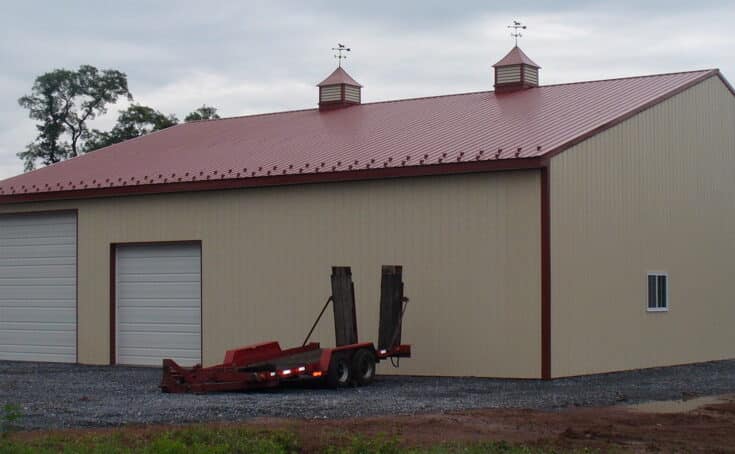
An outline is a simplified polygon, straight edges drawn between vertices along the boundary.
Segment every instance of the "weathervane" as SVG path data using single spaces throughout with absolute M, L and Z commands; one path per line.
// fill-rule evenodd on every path
M 341 60 L 343 59 L 347 59 L 347 55 L 343 55 L 343 52 L 349 52 L 352 50 L 351 49 L 342 44 L 338 43 L 338 47 L 334 48 L 332 48 L 332 50 L 337 52 L 338 53 L 333 56 L 338 59 L 338 66 L 341 67 Z
M 526 26 L 521 24 L 521 22 L 514 20 L 512 25 L 507 26 L 507 28 L 509 28 L 513 29 L 513 32 L 511 32 L 511 36 L 514 37 L 515 41 L 515 46 L 517 46 L 518 40 L 518 38 L 523 36 L 520 31 L 520 30 L 524 30 L 527 28 Z

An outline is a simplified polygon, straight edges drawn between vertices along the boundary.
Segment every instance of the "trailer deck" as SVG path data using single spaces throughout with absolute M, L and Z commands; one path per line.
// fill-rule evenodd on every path
M 163 359 L 162 391 L 171 393 L 229 391 L 274 387 L 284 382 L 298 380 L 320 380 L 333 387 L 370 385 L 375 375 L 376 363 L 386 359 L 411 357 L 411 347 L 400 343 L 402 318 L 408 299 L 403 296 L 402 268 L 398 266 L 384 266 L 382 274 L 380 320 L 378 349 L 370 342 L 357 342 L 357 325 L 355 317 L 354 288 L 349 267 L 333 267 L 332 282 L 333 293 L 327 301 L 301 347 L 283 350 L 277 341 L 266 342 L 227 351 L 223 363 L 205 368 L 200 365 L 189 368 L 182 367 L 171 359 Z M 334 310 L 336 348 L 322 348 L 318 342 L 307 342 L 330 302 Z

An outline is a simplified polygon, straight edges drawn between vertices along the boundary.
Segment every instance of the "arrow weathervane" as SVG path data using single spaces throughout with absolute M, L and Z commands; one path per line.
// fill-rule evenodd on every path
M 511 32 L 511 36 L 514 37 L 515 41 L 515 46 L 517 46 L 518 40 L 518 38 L 523 36 L 520 31 L 521 30 L 525 30 L 527 27 L 520 22 L 515 20 L 514 20 L 512 25 L 506 27 L 514 30 Z
M 332 50 L 337 52 L 338 53 L 333 56 L 338 59 L 338 66 L 341 67 L 341 60 L 343 59 L 347 59 L 347 55 L 343 55 L 343 52 L 349 52 L 352 50 L 351 49 L 342 44 L 338 43 L 338 47 L 334 48 L 332 48 Z

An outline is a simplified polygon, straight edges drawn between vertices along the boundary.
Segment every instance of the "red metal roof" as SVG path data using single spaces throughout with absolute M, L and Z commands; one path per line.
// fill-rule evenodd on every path
M 495 67 L 524 64 L 537 68 L 541 68 L 537 64 L 530 59 L 517 45 L 510 52 L 499 61 L 492 66 Z
M 0 182 L 0 202 L 213 189 L 309 182 L 379 178 L 398 176 L 539 167 L 551 156 L 707 78 L 719 75 L 717 69 L 545 86 L 501 94 L 482 92 L 372 103 L 327 111 L 313 109 L 186 123 L 118 144 Z
M 344 84 L 360 87 L 363 87 L 359 83 L 354 80 L 345 70 L 340 67 L 338 67 L 325 79 L 316 86 L 321 87 L 329 85 Z

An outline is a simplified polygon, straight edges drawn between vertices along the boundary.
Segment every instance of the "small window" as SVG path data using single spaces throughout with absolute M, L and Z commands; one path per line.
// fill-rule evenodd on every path
M 650 312 L 668 311 L 668 276 L 664 273 L 648 273 L 648 301 L 647 310 Z

